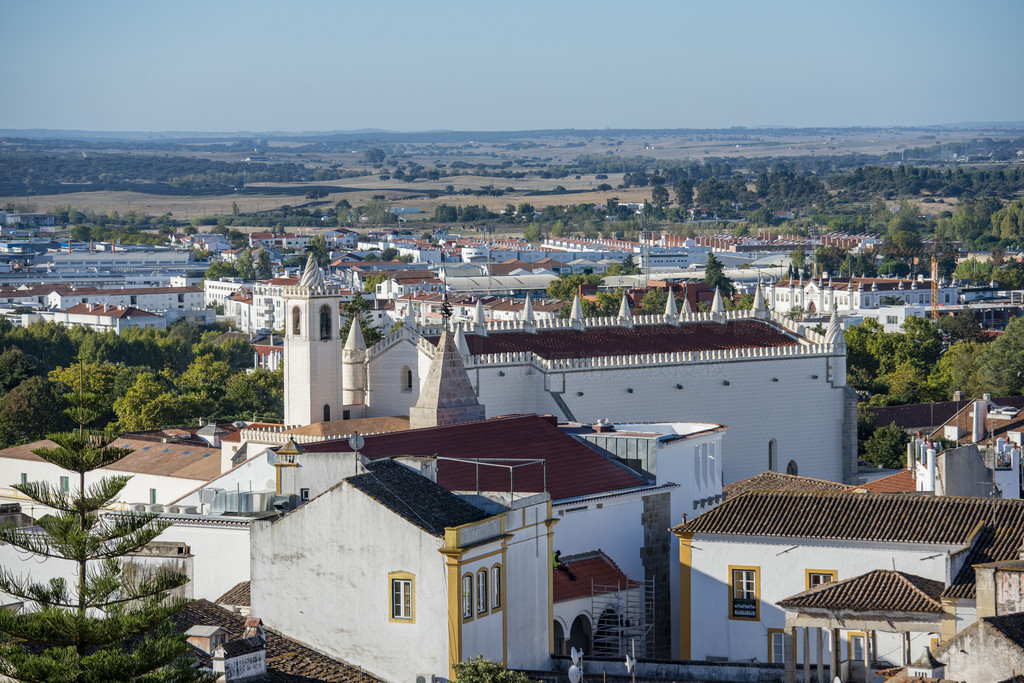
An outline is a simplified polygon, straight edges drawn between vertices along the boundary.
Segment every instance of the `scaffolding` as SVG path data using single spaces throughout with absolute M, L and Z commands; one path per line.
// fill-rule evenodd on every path
M 594 620 L 593 641 L 593 655 L 599 657 L 622 657 L 628 654 L 640 658 L 653 658 L 655 654 L 654 620 L 655 616 L 654 581 L 650 579 L 645 581 L 627 580 L 626 585 L 602 585 L 592 583 L 591 604 L 591 613 Z

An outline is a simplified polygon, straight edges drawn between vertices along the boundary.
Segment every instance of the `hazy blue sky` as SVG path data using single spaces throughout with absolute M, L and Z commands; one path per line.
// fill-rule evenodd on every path
M 699 1 L 628 2 L 544 0 L 431 2 L 252 0 L 150 1 L 0 0 L 5 31 L 0 39 L 0 128 L 55 128 L 101 130 L 299 131 L 374 128 L 397 130 L 500 130 L 550 128 L 653 128 L 776 125 L 906 125 L 980 121 L 1024 121 L 1024 0 Z

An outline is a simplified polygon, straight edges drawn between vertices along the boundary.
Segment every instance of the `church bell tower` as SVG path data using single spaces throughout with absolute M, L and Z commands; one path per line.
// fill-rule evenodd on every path
M 342 359 L 343 341 L 340 336 L 340 317 L 341 295 L 340 288 L 325 284 L 315 258 L 311 253 L 298 285 L 285 286 L 283 294 L 285 307 L 284 356 L 284 424 L 289 425 L 305 425 L 323 421 L 342 419 L 343 394 L 342 387 Z

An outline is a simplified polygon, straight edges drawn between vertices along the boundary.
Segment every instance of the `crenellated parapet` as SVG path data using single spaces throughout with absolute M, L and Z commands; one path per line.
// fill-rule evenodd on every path
M 595 367 L 631 367 L 662 364 L 737 361 L 766 358 L 845 354 L 845 349 L 835 351 L 830 344 L 826 344 L 825 336 L 781 314 L 773 312 L 742 310 L 716 312 L 684 312 L 672 318 L 662 314 L 631 316 L 628 326 L 620 317 L 606 316 L 579 319 L 495 320 L 486 322 L 484 329 L 489 336 L 510 333 L 541 333 L 553 331 L 591 331 L 616 328 L 674 325 L 684 329 L 687 324 L 710 323 L 724 324 L 734 321 L 754 321 L 761 325 L 772 327 L 794 340 L 797 344 L 775 347 L 758 347 L 626 356 L 609 356 L 597 358 L 546 360 L 530 352 L 503 353 L 469 356 L 466 361 L 466 368 L 529 363 L 548 370 L 588 369 Z M 434 358 L 436 347 L 429 338 L 440 337 L 443 325 L 403 326 L 383 338 L 368 351 L 368 358 L 373 359 L 400 342 L 409 341 L 430 358 Z M 469 329 L 469 335 L 478 332 L 479 324 Z

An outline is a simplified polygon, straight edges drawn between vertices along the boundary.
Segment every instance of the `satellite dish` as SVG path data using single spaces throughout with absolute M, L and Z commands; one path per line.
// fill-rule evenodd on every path
M 354 432 L 350 438 L 349 437 L 348 443 L 353 450 L 358 452 L 364 446 L 365 440 L 358 432 Z
M 634 670 L 636 664 L 636 660 L 627 653 L 625 662 L 626 668 L 628 673 L 632 673 Z
M 571 658 L 574 665 L 579 665 L 583 655 L 583 652 L 572 646 L 571 651 Z
M 570 667 L 568 673 L 568 677 L 571 683 L 580 683 L 583 677 L 581 671 L 578 666 L 574 664 L 574 665 Z

